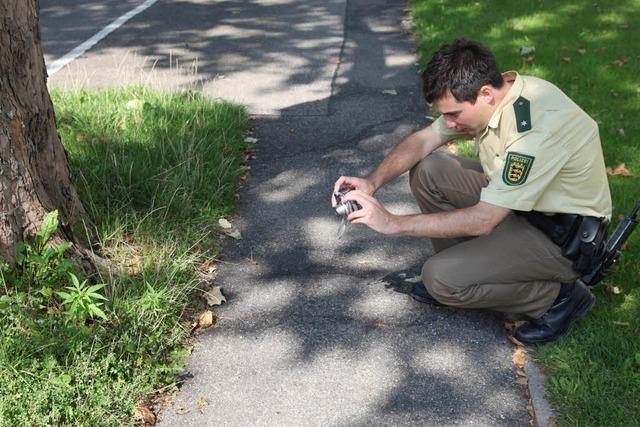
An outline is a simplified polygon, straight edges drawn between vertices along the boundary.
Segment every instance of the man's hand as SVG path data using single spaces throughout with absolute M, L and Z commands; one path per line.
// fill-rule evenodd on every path
M 343 198 L 343 201 L 356 201 L 363 208 L 350 214 L 347 219 L 351 224 L 363 223 L 379 233 L 436 238 L 450 238 L 485 235 L 491 233 L 494 228 L 510 213 L 510 209 L 482 202 L 470 207 L 451 211 L 428 214 L 406 215 L 395 215 L 386 210 L 382 204 L 373 197 L 358 190 L 349 191 Z
M 334 185 L 334 193 L 341 190 L 345 187 L 351 191 L 356 190 L 368 195 L 371 195 L 377 190 L 372 182 L 365 178 L 352 177 L 348 176 L 341 176 Z M 335 198 L 332 193 L 331 200 L 332 206 L 335 207 L 336 206 L 336 202 Z
M 360 190 L 353 190 L 346 194 L 343 200 L 348 201 L 350 200 L 359 203 L 362 209 L 352 212 L 346 219 L 351 223 L 356 224 L 361 223 L 382 234 L 392 234 L 397 233 L 397 227 L 395 222 L 396 216 L 387 211 L 381 203 L 372 196 Z

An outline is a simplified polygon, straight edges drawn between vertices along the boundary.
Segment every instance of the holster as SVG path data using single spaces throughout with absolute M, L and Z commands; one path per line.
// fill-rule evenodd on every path
M 527 219 L 527 221 L 547 235 L 551 240 L 561 248 L 562 255 L 573 261 L 573 269 L 581 274 L 591 271 L 603 257 L 605 252 L 608 223 L 605 218 L 601 218 L 571 214 L 561 214 L 547 215 L 533 211 L 515 211 L 520 215 Z

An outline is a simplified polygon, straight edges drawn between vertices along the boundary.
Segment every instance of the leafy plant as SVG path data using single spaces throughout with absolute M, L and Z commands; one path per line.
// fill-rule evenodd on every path
M 108 299 L 96 292 L 105 287 L 105 284 L 99 284 L 88 286 L 85 279 L 81 284 L 75 274 L 70 273 L 70 277 L 73 285 L 65 287 L 69 292 L 59 291 L 55 293 L 62 298 L 62 303 L 65 308 L 64 314 L 67 320 L 72 320 L 82 324 L 89 318 L 98 317 L 107 321 L 107 316 L 100 307 L 104 304 L 98 301 Z
M 170 297 L 166 288 L 154 288 L 149 282 L 145 282 L 145 292 L 140 298 L 138 302 L 139 311 L 141 315 L 148 314 L 156 315 L 166 311 L 166 307 L 169 303 Z
M 58 226 L 58 212 L 55 210 L 46 214 L 33 242 L 19 242 L 16 246 L 16 260 L 15 264 L 1 263 L 0 268 L 0 279 L 5 287 L 9 284 L 14 286 L 18 290 L 25 291 L 30 294 L 39 293 L 46 298 L 52 295 L 50 288 L 56 285 L 60 286 L 66 282 L 68 275 L 73 269 L 72 261 L 64 258 L 64 254 L 72 245 L 69 241 L 56 246 L 48 245 Z

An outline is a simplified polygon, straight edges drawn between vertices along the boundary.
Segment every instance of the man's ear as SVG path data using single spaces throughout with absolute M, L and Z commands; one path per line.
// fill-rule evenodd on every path
M 478 95 L 478 99 L 482 99 L 486 104 L 492 105 L 495 99 L 495 95 L 494 88 L 490 85 L 483 85 L 479 90 Z

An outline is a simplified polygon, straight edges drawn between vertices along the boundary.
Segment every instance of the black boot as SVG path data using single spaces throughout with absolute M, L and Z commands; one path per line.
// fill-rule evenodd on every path
M 429 304 L 436 306 L 443 306 L 443 304 L 438 301 L 429 294 L 422 282 L 417 282 L 419 283 L 415 283 L 410 293 L 410 296 L 417 301 L 424 303 Z
M 550 342 L 555 340 L 567 333 L 574 322 L 585 315 L 592 307 L 595 302 L 595 298 L 586 286 L 579 282 L 567 284 L 562 284 L 561 291 L 551 307 L 541 318 L 529 321 L 517 328 L 514 334 L 515 338 L 524 343 L 531 344 L 538 344 Z

